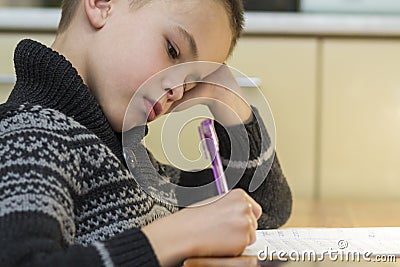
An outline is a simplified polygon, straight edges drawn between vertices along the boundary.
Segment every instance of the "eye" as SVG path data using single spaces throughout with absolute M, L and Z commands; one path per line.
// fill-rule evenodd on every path
M 179 55 L 179 51 L 174 47 L 170 41 L 167 41 L 167 49 L 169 56 L 173 59 L 178 59 Z

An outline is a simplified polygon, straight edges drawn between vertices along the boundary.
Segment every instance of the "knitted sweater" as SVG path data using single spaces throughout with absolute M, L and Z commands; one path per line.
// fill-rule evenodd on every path
M 7 102 L 0 107 L 0 266 L 160 266 L 147 238 L 139 228 L 157 219 L 177 211 L 177 207 L 150 196 L 137 185 L 134 175 L 160 175 L 182 185 L 191 186 L 207 182 L 211 176 L 209 169 L 192 174 L 159 163 L 150 155 L 152 169 L 142 153 L 147 153 L 141 142 L 148 129 L 133 131 L 137 142 L 137 168 L 132 173 L 128 170 L 123 156 L 120 135 L 113 131 L 94 96 L 90 92 L 70 62 L 53 50 L 32 40 L 23 40 L 17 46 L 14 58 L 17 82 Z M 263 211 L 259 224 L 262 228 L 278 227 L 286 221 L 291 212 L 291 193 L 276 158 L 263 156 L 267 148 L 256 144 L 264 127 L 252 121 L 246 127 L 251 145 L 249 162 L 245 162 L 246 171 L 237 186 L 247 189 L 255 166 L 262 166 L 273 160 L 272 168 L 264 182 L 251 196 L 262 205 Z M 220 140 L 222 157 L 230 158 L 230 141 L 222 127 L 216 126 Z M 169 196 L 174 197 L 173 191 Z

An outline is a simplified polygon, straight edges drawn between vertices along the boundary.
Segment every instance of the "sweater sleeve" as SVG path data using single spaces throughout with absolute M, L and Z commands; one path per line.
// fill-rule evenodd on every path
M 104 242 L 96 242 L 89 246 L 85 246 L 73 244 L 65 244 L 60 230 L 60 226 L 55 219 L 39 212 L 16 212 L 0 217 L 0 247 L 2 248 L 0 252 L 0 266 L 92 266 L 159 266 L 157 260 L 145 235 L 138 229 L 131 229 Z
M 290 215 L 292 206 L 292 196 L 289 186 L 280 166 L 279 161 L 271 144 L 270 138 L 257 110 L 253 107 L 253 120 L 243 126 L 233 126 L 225 128 L 221 125 L 215 122 L 215 127 L 219 141 L 221 158 L 225 168 L 225 173 L 228 181 L 229 187 L 241 188 L 247 191 L 262 207 L 263 212 L 258 222 L 260 229 L 276 228 L 281 226 L 286 222 Z M 194 172 L 179 171 L 171 166 L 160 164 L 163 171 L 170 177 L 173 182 L 183 186 L 198 186 L 213 182 L 213 175 L 210 169 Z M 259 184 L 256 190 L 251 190 L 252 183 Z M 214 194 L 217 194 L 216 188 Z
M 149 241 L 140 229 L 136 228 L 122 232 L 105 241 L 93 243 L 87 246 L 77 244 L 74 239 L 76 229 L 75 224 L 75 206 L 74 199 L 79 198 L 77 193 L 82 187 L 77 178 L 79 176 L 74 167 L 78 158 L 70 157 L 66 151 L 70 151 L 70 147 L 62 143 L 63 138 L 51 138 L 51 136 L 65 136 L 53 129 L 52 134 L 40 127 L 56 128 L 54 121 L 47 120 L 45 116 L 34 116 L 30 114 L 19 114 L 13 117 L 2 118 L 0 125 L 1 132 L 0 139 L 0 266 L 152 266 L 160 266 Z M 19 120 L 25 123 L 12 123 Z
M 240 126 L 224 127 L 217 123 L 215 126 L 220 143 L 220 152 L 222 160 L 226 167 L 225 171 L 227 176 L 240 177 L 235 188 L 241 188 L 248 191 L 250 196 L 254 198 L 262 207 L 263 212 L 258 222 L 260 229 L 278 228 L 284 224 L 288 219 L 291 213 L 292 205 L 292 198 L 291 191 L 283 172 L 266 128 L 261 117 L 257 109 L 253 107 L 253 120 L 244 125 L 245 131 Z

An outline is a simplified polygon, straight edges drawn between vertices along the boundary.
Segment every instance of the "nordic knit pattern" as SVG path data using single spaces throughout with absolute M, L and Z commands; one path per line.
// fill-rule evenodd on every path
M 0 245 L 0 266 L 28 265 L 33 266 L 159 266 L 150 244 L 139 228 L 159 218 L 177 211 L 176 207 L 162 202 L 146 194 L 136 183 L 133 175 L 142 175 L 144 168 L 132 175 L 125 166 L 119 134 L 113 132 L 95 98 L 90 93 L 75 69 L 63 56 L 35 41 L 23 40 L 17 47 L 14 58 L 17 77 L 17 82 L 7 103 L 0 106 Z M 259 223 L 261 227 L 278 227 L 286 221 L 290 213 L 291 205 L 290 191 L 276 159 L 264 184 L 251 195 L 262 205 L 264 214 Z M 265 155 L 267 148 L 257 146 L 257 132 L 260 127 L 254 123 L 247 127 L 251 141 L 251 157 L 243 179 L 237 186 L 247 188 L 254 164 L 261 165 L 274 159 Z M 208 172 L 188 173 L 163 165 L 152 159 L 153 171 L 179 183 L 193 186 L 206 176 L 211 177 Z M 145 148 L 137 149 L 137 158 L 144 160 Z M 222 130 L 217 130 L 222 144 L 226 137 Z M 138 143 L 145 136 L 136 131 Z M 230 151 L 222 150 L 224 157 L 229 158 Z M 146 166 L 145 162 L 137 162 L 138 166 Z M 174 193 L 169 191 L 169 196 L 173 199 Z M 147 174 L 153 175 L 150 170 Z

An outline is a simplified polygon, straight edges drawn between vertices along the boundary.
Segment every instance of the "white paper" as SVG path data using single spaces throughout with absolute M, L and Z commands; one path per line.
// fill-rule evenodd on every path
M 268 230 L 257 230 L 257 241 L 253 244 L 247 247 L 242 255 L 256 256 L 274 253 L 276 254 L 282 251 L 281 255 L 288 255 L 295 252 L 299 254 L 312 251 L 318 257 L 323 256 L 327 256 L 329 252 L 335 251 L 339 253 L 348 253 L 357 252 L 361 255 L 391 255 L 400 256 L 400 227 L 381 227 L 377 228 L 292 228 Z M 264 252 L 264 254 L 259 253 Z

